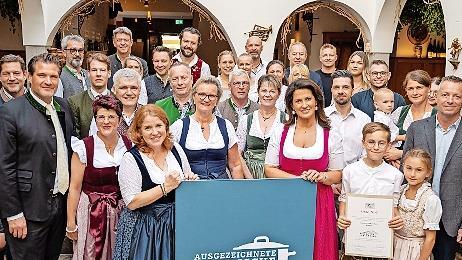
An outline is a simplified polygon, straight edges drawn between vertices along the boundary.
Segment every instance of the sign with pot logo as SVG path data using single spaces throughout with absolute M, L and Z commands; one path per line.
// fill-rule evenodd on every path
M 175 259 L 188 260 L 220 260 L 224 259 L 245 260 L 283 260 L 312 259 L 315 221 L 316 185 L 299 179 L 265 179 L 263 180 L 222 180 L 183 182 L 176 191 L 175 226 Z

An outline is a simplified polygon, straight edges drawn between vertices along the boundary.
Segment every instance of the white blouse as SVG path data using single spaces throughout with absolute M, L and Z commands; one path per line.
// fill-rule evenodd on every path
M 374 122 L 377 122 L 382 123 L 389 127 L 390 129 L 391 134 L 390 138 L 391 142 L 394 142 L 396 138 L 399 134 L 399 129 L 393 121 L 391 117 L 391 115 L 388 115 L 381 111 L 374 111 Z M 400 145 L 399 143 L 398 148 Z
M 122 196 L 125 203 L 127 205 L 132 201 L 135 196 L 141 192 L 142 186 L 142 177 L 141 172 L 132 154 L 130 153 L 125 153 L 122 159 L 119 170 L 118 175 L 119 184 Z M 187 158 L 183 150 L 179 144 L 173 143 L 180 156 L 183 170 L 181 168 L 175 157 L 171 151 L 168 152 L 166 157 L 167 171 L 165 172 L 160 169 L 153 160 L 152 160 L 146 155 L 140 151 L 141 156 L 144 162 L 151 179 L 155 184 L 161 184 L 165 182 L 165 175 L 169 172 L 175 171 L 179 172 L 182 178 L 184 178 L 184 173 L 190 173 L 191 171 Z
M 281 113 L 278 109 L 276 112 L 275 117 L 273 122 L 269 130 L 266 135 L 262 131 L 260 125 L 259 110 L 253 112 L 253 116 L 251 124 L 249 131 L 249 135 L 252 136 L 257 137 L 261 139 L 265 139 L 271 136 L 274 131 L 277 127 L 277 126 L 282 124 L 280 121 Z M 238 138 L 238 145 L 240 152 L 244 151 L 246 143 L 247 131 L 247 125 L 248 115 L 243 115 L 239 121 L 238 128 L 237 126 L 236 134 Z
M 220 102 L 221 102 L 229 98 L 231 95 L 230 91 L 229 86 L 226 86 L 226 89 L 223 85 L 223 83 L 219 74 L 217 77 L 217 79 L 219 82 L 221 86 L 222 90 L 222 95 L 219 101 Z
M 413 117 L 412 112 L 410 109 L 405 118 L 403 124 L 403 128 L 406 132 L 411 123 L 415 121 Z M 391 117 L 395 125 L 397 125 L 399 120 L 400 115 L 403 108 L 403 105 L 392 112 Z M 423 119 L 427 118 L 431 116 L 432 111 L 427 111 L 429 112 L 425 112 L 422 118 Z
M 289 86 L 283 85 L 281 87 L 281 92 L 277 100 L 275 105 L 279 110 L 284 111 L 286 110 L 285 102 L 285 98 L 286 92 Z
M 428 197 L 424 207 L 424 211 L 423 215 L 424 225 L 423 229 L 432 230 L 439 230 L 439 224 L 442 214 L 442 207 L 441 202 L 438 196 L 434 193 Z M 412 210 L 417 207 L 421 196 L 426 187 L 430 187 L 430 184 L 426 182 L 419 188 L 415 196 L 415 200 L 407 199 L 405 193 L 409 187 L 407 184 L 402 186 L 400 205 L 402 208 Z
M 306 160 L 311 159 L 318 159 L 322 157 L 324 150 L 324 131 L 322 127 L 317 123 L 316 130 L 316 140 L 314 145 L 307 148 L 303 148 L 295 146 L 293 142 L 295 130 L 295 125 L 291 125 L 288 130 L 287 136 L 284 143 L 283 148 L 283 153 L 286 158 L 295 159 L 302 159 Z M 281 124 L 276 127 L 271 136 L 267 148 L 265 160 L 265 164 L 275 166 L 279 166 L 279 159 L 280 143 L 284 126 L 285 125 Z
M 138 103 L 142 105 L 146 105 L 148 102 L 148 100 L 147 91 L 144 79 L 142 81 L 141 79 L 140 93 L 138 101 Z
M 185 145 L 187 149 L 192 150 L 215 149 L 220 149 L 224 147 L 224 140 L 219 129 L 216 117 L 214 117 L 212 121 L 209 125 L 210 129 L 210 134 L 208 140 L 205 139 L 202 132 L 200 123 L 195 120 L 194 117 L 190 116 L 190 123 L 189 130 L 186 137 Z M 172 134 L 175 142 L 179 142 L 180 140 L 183 127 L 183 120 L 176 120 L 170 127 L 170 131 Z M 236 133 L 232 124 L 226 119 L 224 119 L 226 123 L 226 127 L 229 139 L 228 150 L 237 143 L 237 138 Z
M 117 144 L 115 148 L 113 156 L 108 153 L 106 149 L 103 141 L 96 135 L 93 135 L 94 141 L 94 152 L 93 165 L 95 168 L 114 167 L 119 166 L 121 161 L 124 154 L 127 150 L 122 138 L 119 136 Z M 78 156 L 81 162 L 86 165 L 87 163 L 87 156 L 84 141 L 82 140 L 75 140 L 71 144 L 72 149 Z

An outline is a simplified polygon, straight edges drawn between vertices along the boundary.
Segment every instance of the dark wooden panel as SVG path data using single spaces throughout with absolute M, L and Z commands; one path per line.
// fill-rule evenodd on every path
M 12 54 L 20 56 L 25 60 L 26 60 L 26 54 L 25 50 L 0 50 L 0 57 L 1 57 L 8 54 Z
M 388 85 L 390 89 L 403 95 L 404 97 L 404 89 L 402 88 L 402 84 L 404 80 L 407 73 L 413 70 L 419 69 L 427 71 L 432 78 L 436 76 L 443 77 L 445 74 L 445 68 L 446 58 L 435 58 L 431 59 L 421 58 L 407 58 L 391 57 L 390 60 L 390 70 L 392 74 Z

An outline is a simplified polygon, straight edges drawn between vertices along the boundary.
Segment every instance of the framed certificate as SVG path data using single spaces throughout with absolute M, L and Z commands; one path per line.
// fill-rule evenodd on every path
M 393 215 L 393 196 L 387 196 L 361 195 L 352 194 L 348 194 L 346 200 L 345 216 L 351 221 L 351 225 L 345 231 L 345 254 L 348 255 L 379 258 L 393 258 L 393 230 L 388 227 L 388 221 L 392 219 Z

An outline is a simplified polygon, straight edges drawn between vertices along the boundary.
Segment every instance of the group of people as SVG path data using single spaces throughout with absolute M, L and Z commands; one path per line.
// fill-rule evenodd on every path
M 119 27 L 113 31 L 113 43 L 117 50 L 114 55 L 95 54 L 88 58 L 88 71 L 82 67 L 85 53 L 84 39 L 77 35 L 63 37 L 62 46 L 66 61 L 62 69 L 58 58 L 50 54 L 40 54 L 30 60 L 27 67 L 21 57 L 9 54 L 0 59 L 0 141 L 0 211 L 8 252 L 13 259 L 58 259 L 65 235 L 74 242 L 74 259 L 174 259 L 175 213 L 175 190 L 185 180 L 298 178 L 317 183 L 315 233 L 313 259 L 339 259 L 338 231 L 347 229 L 352 222 L 345 214 L 345 201 L 348 194 L 385 195 L 394 197 L 393 217 L 388 226 L 395 230 L 394 259 L 428 259 L 432 253 L 437 260 L 453 260 L 462 238 L 462 180 L 458 166 L 462 159 L 462 136 L 459 129 L 462 101 L 462 79 L 455 76 L 432 80 L 427 72 L 420 70 L 410 71 L 402 85 L 410 104 L 386 86 L 391 76 L 386 62 L 379 60 L 370 61 L 364 52 L 353 52 L 344 71 L 336 68 L 337 54 L 334 45 L 324 44 L 320 50 L 321 69 L 312 72 L 305 64 L 308 54 L 303 43 L 293 42 L 288 49 L 289 67 L 277 60 L 266 62 L 260 58 L 264 43 L 254 35 L 247 39 L 244 53 L 236 58 L 231 51 L 222 51 L 217 58 L 219 74 L 212 77 L 209 65 L 196 54 L 201 38 L 200 32 L 190 26 L 180 33 L 180 52 L 174 56 L 170 49 L 161 46 L 153 47 L 152 58 L 155 74 L 149 76 L 146 61 L 131 54 L 132 34 L 127 27 Z

